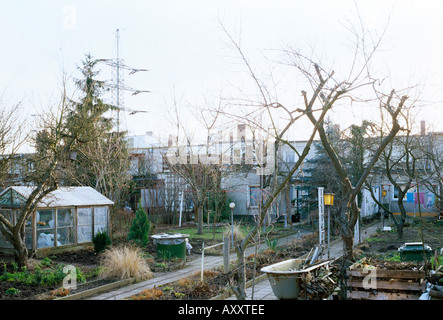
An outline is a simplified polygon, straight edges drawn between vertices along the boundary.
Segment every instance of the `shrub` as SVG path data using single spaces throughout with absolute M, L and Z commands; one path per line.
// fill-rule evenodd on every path
M 98 233 L 93 237 L 94 251 L 97 253 L 99 253 L 103 251 L 109 247 L 112 243 L 111 239 L 107 233 L 106 231 L 103 231 Z
M 45 267 L 47 267 L 51 265 L 52 264 L 52 260 L 50 258 L 46 257 L 44 258 L 40 261 L 40 266 Z
M 234 229 L 233 230 L 234 241 L 236 240 L 240 240 L 244 238 L 244 235 L 240 228 L 240 225 L 236 223 L 234 223 L 233 228 L 231 228 L 231 225 L 228 225 L 225 227 L 224 234 L 225 237 L 231 237 L 231 229 Z
M 14 288 L 10 288 L 6 290 L 5 293 L 9 295 L 19 295 L 21 293 L 19 289 Z
M 100 271 L 100 277 L 118 277 L 122 279 L 128 278 L 144 274 L 152 275 L 151 271 L 147 262 L 143 257 L 141 250 L 136 247 L 132 247 L 125 245 L 116 247 L 112 247 L 101 253 L 100 264 L 103 267 Z
M 148 245 L 149 239 L 148 235 L 150 230 L 150 222 L 146 213 L 142 207 L 140 202 L 137 211 L 128 235 L 128 240 L 132 240 L 139 245 L 144 246 Z
M 268 248 L 269 249 L 273 251 L 276 251 L 278 246 L 278 240 L 277 238 L 271 239 L 267 237 L 266 236 L 265 242 Z

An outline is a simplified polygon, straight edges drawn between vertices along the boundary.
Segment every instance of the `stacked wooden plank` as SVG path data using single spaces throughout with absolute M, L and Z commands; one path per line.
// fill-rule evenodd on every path
M 347 272 L 347 284 L 348 290 L 347 295 L 349 299 L 360 300 L 418 300 L 425 288 L 424 282 L 425 272 L 417 270 L 385 269 L 375 266 L 371 266 L 364 268 L 355 268 L 351 267 Z

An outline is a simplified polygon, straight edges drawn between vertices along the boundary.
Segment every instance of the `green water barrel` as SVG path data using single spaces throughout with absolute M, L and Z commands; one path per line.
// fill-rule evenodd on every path
M 402 261 L 415 261 L 419 262 L 423 261 L 424 256 L 424 254 L 428 260 L 431 256 L 433 251 L 432 250 L 429 246 L 425 244 L 424 247 L 422 242 L 417 242 L 415 243 L 406 243 L 398 249 Z
M 171 243 L 173 244 L 163 244 L 157 243 L 157 257 L 169 260 L 172 258 L 176 258 L 183 259 L 183 261 L 186 257 L 186 245 L 184 240 L 182 243 L 177 244 Z
M 183 234 L 158 234 L 160 235 L 155 235 L 151 237 L 156 242 L 156 246 L 157 258 L 171 260 L 169 259 L 175 258 L 185 260 L 186 258 L 186 241 L 189 235 Z

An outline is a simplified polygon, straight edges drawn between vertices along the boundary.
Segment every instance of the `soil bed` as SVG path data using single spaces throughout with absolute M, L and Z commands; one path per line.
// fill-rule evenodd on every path
M 237 283 L 238 273 L 234 270 L 225 275 L 219 268 L 214 270 L 206 270 L 204 274 L 204 282 L 200 282 L 200 273 L 160 287 L 144 291 L 131 298 L 136 299 L 160 299 L 164 300 L 189 299 L 210 299 L 222 293 L 234 283 Z M 398 248 L 406 242 L 414 242 L 421 241 L 420 225 L 412 224 L 404 229 L 404 238 L 399 240 L 394 228 L 389 232 L 380 231 L 358 246 L 355 252 L 357 259 L 370 258 L 374 261 L 399 260 Z M 259 253 L 256 258 L 253 254 L 246 258 L 246 273 L 247 281 L 259 276 L 262 267 L 292 258 L 297 258 L 309 252 L 317 243 L 317 235 L 314 233 L 299 240 L 294 240 L 273 250 L 269 249 Z M 92 246 L 76 251 L 53 254 L 49 254 L 48 258 L 52 261 L 52 266 L 60 264 L 69 264 L 77 266 L 87 278 L 87 282 L 83 284 L 77 283 L 77 289 L 69 293 L 75 293 L 107 284 L 120 279 L 98 279 L 96 271 L 100 264 L 100 256 L 94 252 Z M 61 284 L 54 286 L 47 286 L 27 285 L 15 282 L 5 281 L 0 281 L 0 300 L 51 299 L 56 297 L 50 292 L 60 288 Z M 156 258 L 156 246 L 151 240 L 144 251 L 152 271 L 157 272 L 164 272 L 176 270 L 187 264 L 179 260 L 164 260 Z M 443 247 L 443 227 L 430 223 L 424 224 L 424 242 L 434 249 Z M 186 257 L 187 261 L 200 258 L 201 254 L 202 242 L 207 247 L 220 242 L 193 238 L 189 240 L 193 248 L 191 254 Z M 0 254 L 0 276 L 4 271 L 4 264 L 8 273 L 15 272 L 11 257 Z M 40 264 L 43 260 L 31 259 L 29 265 L 29 272 L 35 272 L 35 266 Z M 301 296 L 310 299 L 326 298 L 324 296 L 308 294 L 302 292 Z M 221 255 L 222 246 L 213 250 L 205 251 L 205 254 L 212 254 Z M 273 235 L 277 236 L 286 231 L 276 230 Z M 403 268 L 407 268 L 406 264 L 391 264 Z M 15 288 L 19 294 L 15 294 L 10 288 Z M 112 244 L 119 244 L 118 240 Z M 162 228 L 157 228 L 156 233 Z M 235 265 L 230 269 L 235 270 Z
M 357 257 L 360 256 L 372 257 L 386 260 L 399 258 L 398 248 L 408 242 L 421 242 L 421 226 L 417 223 L 408 223 L 403 232 L 403 238 L 400 240 L 394 226 L 391 231 L 379 231 L 373 235 L 366 241 L 359 245 L 355 252 Z M 423 226 L 424 243 L 430 246 L 433 250 L 443 248 L 443 226 L 439 226 L 432 221 L 426 221 Z
M 220 268 L 208 270 L 204 270 L 204 282 L 200 281 L 201 277 L 201 273 L 197 272 L 191 276 L 165 285 L 145 290 L 131 297 L 132 300 L 179 300 L 183 299 L 198 300 L 208 300 L 226 291 L 233 283 L 237 283 L 238 278 L 238 274 L 235 270 L 236 265 L 231 265 L 231 272 L 224 275 Z M 258 253 L 256 257 L 252 254 L 246 257 L 246 281 L 252 280 L 254 276 L 257 277 L 261 275 L 260 269 L 265 266 L 281 261 L 302 256 L 310 251 L 316 240 L 316 234 L 307 236 L 300 240 L 293 240 L 275 250 L 268 249 Z

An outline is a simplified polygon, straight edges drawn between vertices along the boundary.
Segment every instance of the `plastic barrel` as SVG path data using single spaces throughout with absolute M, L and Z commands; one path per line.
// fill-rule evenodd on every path
M 170 260 L 172 258 L 176 258 L 185 260 L 186 256 L 186 242 L 184 241 L 178 244 L 163 244 L 157 243 L 157 256 L 158 258 L 162 258 Z

